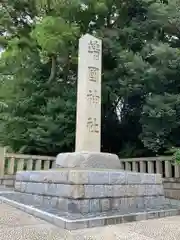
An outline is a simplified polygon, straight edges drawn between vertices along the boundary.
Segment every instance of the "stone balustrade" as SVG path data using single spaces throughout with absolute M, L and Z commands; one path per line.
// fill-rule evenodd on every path
M 161 157 L 155 157 L 139 158 L 135 158 L 121 159 L 120 158 L 122 170 L 123 169 L 127 171 L 141 172 L 144 173 L 153 173 L 162 174 L 163 178 L 180 178 L 180 165 L 179 165 L 172 161 L 172 157 L 169 157 L 163 156 Z
M 6 153 L 5 148 L 0 148 L 0 178 L 4 178 L 7 175 L 15 175 L 17 171 L 21 171 L 42 170 L 47 170 L 55 167 L 55 157 L 43 156 L 30 155 L 18 154 L 10 153 Z
M 29 155 L 9 153 L 6 153 L 5 148 L 0 148 L 0 176 L 1 178 L 6 175 L 14 175 L 17 171 L 28 170 L 47 170 L 55 167 L 55 157 L 43 156 Z M 171 157 L 165 157 L 160 157 L 134 158 L 120 159 L 121 164 L 121 168 L 127 171 L 139 172 L 144 173 L 155 173 L 162 174 L 163 178 L 180 178 L 180 165 L 174 163 Z

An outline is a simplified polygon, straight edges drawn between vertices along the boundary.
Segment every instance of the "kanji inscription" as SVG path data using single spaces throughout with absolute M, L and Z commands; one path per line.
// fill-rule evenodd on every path
M 87 98 L 91 104 L 99 104 L 100 102 L 100 97 L 97 92 L 96 90 L 89 90 L 87 96 Z
M 96 82 L 96 83 L 99 82 L 99 69 L 95 67 L 88 67 L 88 73 L 89 81 Z
M 99 60 L 100 58 L 100 54 L 101 50 L 100 46 L 99 41 L 95 40 L 90 40 L 88 44 L 88 52 L 89 54 L 93 54 L 93 59 L 95 60 Z
M 97 119 L 95 118 L 89 117 L 87 121 L 87 127 L 89 132 L 94 133 L 99 133 L 99 124 L 97 123 Z

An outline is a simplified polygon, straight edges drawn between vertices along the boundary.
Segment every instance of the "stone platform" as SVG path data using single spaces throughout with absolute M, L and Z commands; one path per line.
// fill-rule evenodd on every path
M 33 194 L 42 202 L 44 197 L 51 197 L 51 205 L 58 205 L 58 208 L 62 211 L 74 213 L 82 213 L 101 212 L 113 210 L 124 209 L 131 207 L 146 208 L 161 204 L 164 199 L 164 193 L 161 176 L 160 175 L 146 174 L 140 174 L 131 172 L 110 170 L 102 170 L 102 171 L 91 169 L 93 170 L 73 170 L 65 169 L 63 170 L 23 172 L 18 172 L 16 176 L 15 190 L 22 193 Z
M 15 192 L 0 194 L 3 201 L 9 204 L 48 221 L 60 227 L 68 229 L 86 228 L 91 227 L 133 221 L 176 215 L 180 214 L 180 206 L 179 202 L 171 202 L 164 197 L 164 193 L 161 175 L 149 174 L 142 174 L 133 172 L 129 172 L 121 170 L 109 170 L 91 169 L 87 170 L 73 169 L 67 169 L 43 171 L 34 171 L 18 172 L 16 176 Z

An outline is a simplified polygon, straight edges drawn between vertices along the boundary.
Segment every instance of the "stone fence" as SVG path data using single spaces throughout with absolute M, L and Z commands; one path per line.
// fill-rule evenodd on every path
M 4 148 L 0 148 L 0 184 L 9 185 L 7 186 L 12 186 L 14 182 L 14 177 L 17 171 L 30 170 L 47 170 L 52 168 L 55 167 L 55 157 L 44 156 L 28 155 L 21 154 L 7 153 Z
M 162 174 L 163 178 L 180 178 L 180 165 L 176 164 L 172 161 L 172 157 L 148 157 L 146 158 L 137 158 L 121 159 L 122 169 L 129 171 L 141 172 L 146 173 L 158 173 Z

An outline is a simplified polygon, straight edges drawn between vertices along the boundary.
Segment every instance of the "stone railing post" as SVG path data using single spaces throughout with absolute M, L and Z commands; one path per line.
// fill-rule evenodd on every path
M 132 164 L 132 171 L 137 172 L 138 172 L 138 163 L 135 161 L 133 161 Z
M 167 178 L 171 178 L 172 176 L 172 166 L 171 161 L 167 161 L 169 160 L 165 161 L 165 177 Z
M 56 160 L 52 161 L 52 168 L 56 168 L 56 161 L 54 161 Z
M 2 178 L 5 174 L 5 160 L 6 148 L 4 147 L 0 147 L 0 178 Z
M 50 161 L 49 160 L 45 160 L 44 163 L 44 170 L 48 170 L 50 166 Z
M 36 159 L 38 160 L 35 160 L 35 170 L 38 171 L 36 170 L 41 170 L 42 161 L 40 159 Z
M 8 165 L 7 174 L 9 175 L 13 175 L 15 173 L 14 170 L 15 163 L 16 159 L 14 157 L 10 157 L 12 158 L 8 159 Z
M 127 171 L 131 171 L 131 162 L 126 161 L 125 164 L 125 170 Z
M 146 162 L 144 161 L 140 161 L 140 173 L 146 173 Z
M 155 163 L 156 165 L 156 173 L 161 174 L 163 173 L 162 165 L 162 161 L 158 160 L 157 159 Z
M 149 160 L 151 161 L 148 161 L 148 173 L 154 173 L 154 170 L 153 161 Z

